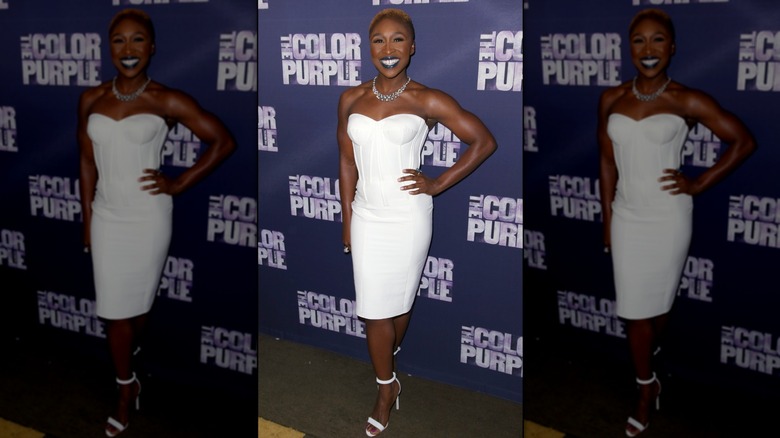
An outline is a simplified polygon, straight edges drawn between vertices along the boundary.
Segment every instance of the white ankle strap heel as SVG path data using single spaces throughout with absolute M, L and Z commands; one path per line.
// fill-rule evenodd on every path
M 387 424 L 383 425 L 378 421 L 371 417 L 369 417 L 367 421 L 368 425 L 366 427 L 365 431 L 367 436 L 372 437 L 379 435 L 382 432 L 389 426 L 389 420 Z M 395 382 L 397 382 L 399 386 L 399 390 L 396 396 L 395 401 L 396 410 L 400 409 L 400 401 L 401 385 L 399 380 L 398 380 L 395 372 L 394 371 L 391 379 L 383 380 L 376 378 L 376 383 L 380 385 L 389 385 Z M 370 430 L 369 426 L 373 426 L 375 430 Z
M 632 417 L 628 417 L 627 421 L 627 425 L 633 426 L 634 430 L 629 430 L 627 427 L 625 431 L 627 437 L 634 437 L 645 431 L 649 425 L 649 420 L 647 423 L 643 424 Z M 655 373 L 653 373 L 651 378 L 643 380 L 637 377 L 636 380 L 637 384 L 644 386 L 645 385 L 657 384 L 658 389 L 655 398 L 655 406 L 656 410 L 660 410 L 660 401 L 661 385 Z
M 112 417 L 108 417 L 107 422 L 107 426 L 111 426 L 113 430 L 106 428 L 105 433 L 107 437 L 114 437 L 125 431 L 129 425 L 129 422 L 123 424 Z M 123 386 L 126 385 L 137 384 L 137 392 L 135 398 L 135 409 L 140 410 L 140 398 L 141 386 L 140 382 L 137 378 L 135 372 L 130 379 L 123 380 L 117 377 L 116 379 L 116 383 Z
M 660 382 L 657 378 L 656 374 L 653 371 L 652 377 L 646 380 L 642 380 L 636 377 L 636 382 L 640 385 L 649 385 L 655 383 L 657 384 L 658 390 L 656 395 L 655 402 L 656 410 L 660 410 L 660 400 L 661 386 Z
M 396 406 L 396 410 L 398 410 L 400 405 L 400 398 L 401 386 L 400 382 L 397 378 L 395 372 L 393 372 L 393 376 L 391 379 L 385 380 L 380 380 L 377 376 L 376 380 L 377 384 L 384 385 L 392 384 L 394 382 L 398 382 L 399 387 L 399 391 L 397 396 L 396 397 L 395 402 Z

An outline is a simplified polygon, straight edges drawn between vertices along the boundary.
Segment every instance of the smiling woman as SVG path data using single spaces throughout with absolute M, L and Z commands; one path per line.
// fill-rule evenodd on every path
M 740 120 L 719 106 L 713 98 L 702 92 L 673 81 L 667 72 L 676 49 L 675 32 L 671 18 L 660 9 L 648 9 L 636 14 L 629 27 L 631 58 L 637 73 L 633 80 L 607 90 L 601 96 L 598 113 L 598 138 L 600 150 L 600 184 L 604 232 L 604 249 L 612 254 L 618 316 L 627 320 L 626 330 L 639 392 L 637 404 L 626 425 L 626 436 L 636 436 L 648 426 L 651 407 L 658 404 L 661 386 L 651 365 L 651 358 L 666 324 L 686 258 L 692 231 L 692 197 L 712 186 L 736 168 L 755 148 L 754 139 Z M 713 166 L 694 179 L 681 173 L 681 151 L 689 130 L 699 122 L 730 146 Z
M 415 48 L 415 32 L 410 16 L 398 9 L 386 9 L 376 14 L 369 27 L 371 59 L 378 72 L 377 77 L 344 92 L 339 100 L 337 135 L 340 154 L 340 190 L 341 196 L 344 252 L 352 254 L 357 315 L 365 320 L 367 344 L 379 388 L 375 404 L 365 429 L 367 436 L 376 436 L 388 426 L 391 406 L 395 402 L 397 408 L 402 385 L 396 377 L 394 359 L 408 326 L 412 307 L 426 260 L 431 238 L 432 198 L 455 184 L 477 168 L 497 148 L 493 136 L 477 117 L 464 109 L 449 95 L 411 80 L 407 73 Z M 452 166 L 436 178 L 425 176 L 420 169 L 422 148 L 429 129 L 439 122 L 470 147 Z
M 136 349 L 156 292 L 167 253 L 172 231 L 172 196 L 185 190 L 210 173 L 235 147 L 232 137 L 219 119 L 202 109 L 192 97 L 151 80 L 147 73 L 155 48 L 155 31 L 150 17 L 141 10 L 129 9 L 117 13 L 109 27 L 111 60 L 118 73 L 112 80 L 84 91 L 79 102 L 77 131 L 80 150 L 80 185 L 84 230 L 84 250 L 92 253 L 96 300 L 96 314 L 107 321 L 106 333 L 119 387 L 119 396 L 115 411 L 108 419 L 105 431 L 107 436 L 116 436 L 128 426 L 131 403 L 138 409 L 141 385 L 131 367 L 132 350 Z M 161 150 L 169 128 L 179 122 L 210 146 L 191 167 L 174 179 L 160 172 Z

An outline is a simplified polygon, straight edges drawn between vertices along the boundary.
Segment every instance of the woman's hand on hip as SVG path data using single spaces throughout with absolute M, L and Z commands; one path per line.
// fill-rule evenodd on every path
M 684 175 L 681 171 L 674 169 L 664 169 L 663 171 L 664 175 L 657 180 L 662 183 L 661 190 L 667 191 L 672 195 L 686 194 L 691 195 L 698 193 L 695 182 Z
M 144 176 L 140 177 L 138 181 L 142 183 L 141 190 L 147 191 L 152 195 L 164 194 L 173 195 L 177 193 L 174 186 L 174 181 L 163 174 L 160 170 L 152 169 L 143 169 Z
M 397 180 L 400 182 L 405 183 L 401 188 L 401 190 L 408 191 L 408 193 L 412 195 L 427 194 L 431 196 L 438 194 L 435 182 L 435 180 L 428 177 L 419 170 L 415 169 L 403 169 L 402 173 L 406 174 Z

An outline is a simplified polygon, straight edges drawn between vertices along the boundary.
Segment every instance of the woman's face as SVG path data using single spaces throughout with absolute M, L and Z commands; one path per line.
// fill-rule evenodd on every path
M 674 42 L 668 29 L 658 21 L 651 18 L 647 18 L 637 23 L 634 28 L 630 36 L 632 62 L 640 74 L 647 76 L 655 76 L 659 73 L 664 72 L 669 65 L 675 50 Z
M 121 75 L 132 77 L 146 70 L 154 51 L 154 44 L 146 27 L 134 19 L 126 18 L 117 23 L 109 36 L 110 40 L 111 55 L 113 64 Z
M 409 64 L 411 56 L 414 54 L 415 48 L 410 29 L 405 23 L 391 18 L 385 18 L 377 23 L 372 30 L 370 35 L 371 45 L 370 44 L 372 61 L 379 72 L 383 75 L 391 78 L 396 76 L 404 70 Z

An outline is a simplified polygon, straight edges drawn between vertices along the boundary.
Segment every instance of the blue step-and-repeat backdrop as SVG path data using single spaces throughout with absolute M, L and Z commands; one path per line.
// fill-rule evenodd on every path
M 351 259 L 342 253 L 340 200 L 338 189 L 337 103 L 343 91 L 375 77 L 367 36 L 369 23 L 375 14 L 386 7 L 400 7 L 410 14 L 416 27 L 416 51 L 409 69 L 409 76 L 427 86 L 443 90 L 484 121 L 498 141 L 498 151 L 470 176 L 434 199 L 434 229 L 433 240 L 398 367 L 402 371 L 521 402 L 523 361 L 522 250 L 523 207 L 522 190 L 522 3 L 516 0 L 405 1 L 391 0 L 363 0 L 347 2 L 336 0 L 263 0 L 259 12 L 259 105 L 259 236 L 260 330 L 271 335 L 317 346 L 368 361 L 364 323 L 355 316 Z M 423 172 L 436 176 L 453 164 L 467 147 L 443 125 L 437 125 L 428 135 L 423 154 Z
M 664 345 L 669 369 L 687 378 L 775 393 L 780 389 L 780 323 L 776 310 L 779 304 L 777 269 L 780 258 L 780 183 L 775 180 L 779 163 L 777 111 L 780 105 L 780 3 L 767 0 L 608 0 L 583 2 L 576 0 L 527 0 L 525 12 L 524 184 L 527 206 L 524 275 L 529 296 L 525 309 L 533 308 L 534 319 L 527 331 L 544 338 L 546 330 L 555 330 L 628 361 L 624 322 L 615 317 L 611 259 L 602 252 L 602 215 L 599 197 L 599 155 L 596 139 L 597 105 L 602 90 L 634 78 L 627 35 L 630 19 L 643 8 L 660 7 L 672 16 L 676 27 L 676 51 L 669 71 L 672 79 L 711 94 L 721 105 L 741 118 L 757 139 L 758 149 L 736 172 L 694 200 L 693 238 Z M 683 150 L 684 172 L 694 176 L 710 167 L 728 146 L 699 124 L 690 131 Z
M 79 191 L 79 150 L 76 140 L 77 106 L 82 91 L 114 78 L 107 35 L 110 19 L 123 8 L 138 7 L 150 14 L 157 30 L 156 51 L 148 74 L 155 80 L 190 94 L 206 109 L 218 115 L 235 137 L 239 148 L 212 175 L 174 199 L 173 238 L 144 342 L 145 369 L 164 379 L 215 387 L 253 398 L 256 391 L 257 363 L 257 284 L 255 254 L 257 239 L 257 204 L 255 131 L 257 90 L 256 4 L 240 0 L 203 1 L 59 0 L 38 1 L 4 0 L 0 2 L 0 84 L 0 185 L 2 192 L 0 220 L 0 290 L 2 294 L 2 337 L 22 342 L 35 340 L 42 350 L 55 343 L 75 353 L 104 360 L 110 371 L 104 323 L 94 315 L 94 292 L 90 256 L 82 251 L 82 215 Z M 185 127 L 177 124 L 168 134 L 163 151 L 163 171 L 173 176 L 187 169 L 207 147 Z

